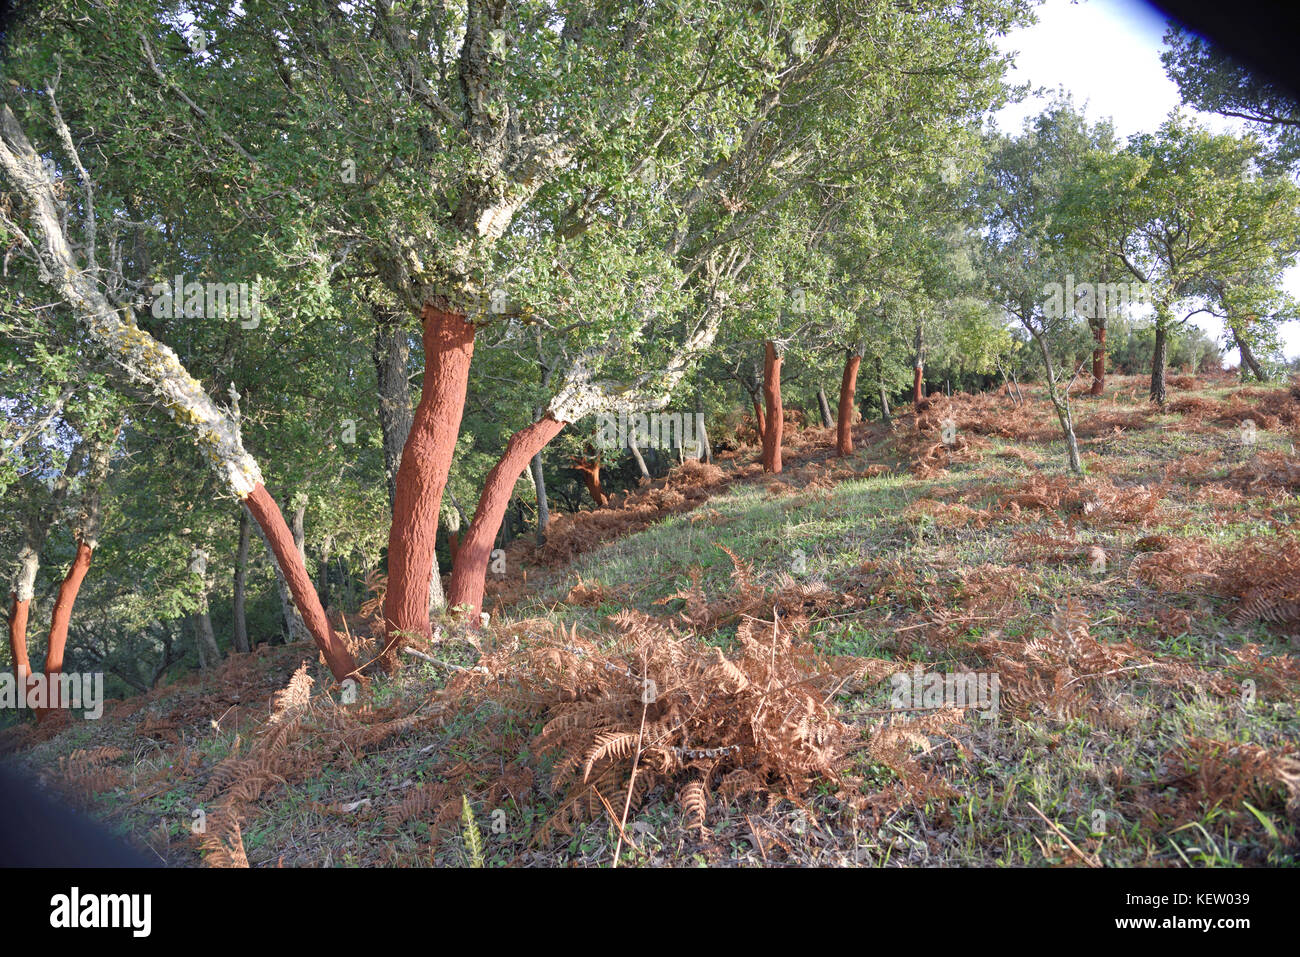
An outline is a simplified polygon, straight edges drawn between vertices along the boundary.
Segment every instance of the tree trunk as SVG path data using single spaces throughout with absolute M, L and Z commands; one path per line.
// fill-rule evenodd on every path
M 174 351 L 138 327 L 130 310 L 113 306 L 96 283 L 93 274 L 74 255 L 64 227 L 52 177 L 7 105 L 0 104 L 0 163 L 11 181 L 21 184 L 21 193 L 33 208 L 36 245 L 44 280 L 54 287 L 62 301 L 73 310 L 88 336 L 132 378 L 147 385 L 179 427 L 190 431 L 224 485 L 242 499 L 259 498 L 252 513 L 269 537 L 283 546 L 275 551 L 283 567 L 292 572 L 291 542 L 279 510 L 262 485 L 260 468 L 242 445 L 237 418 L 219 407 L 184 367 Z M 312 632 L 338 680 L 355 670 L 351 657 L 326 626 Z M 315 606 L 320 609 L 313 590 L 307 587 Z M 325 620 L 322 612 L 311 621 Z
M 914 367 L 913 398 L 914 406 L 920 403 L 925 399 L 923 377 L 924 355 L 924 344 L 923 325 L 918 322 L 915 335 L 914 348 Z
M 881 360 L 877 358 L 876 362 L 879 397 L 881 408 L 882 422 L 889 425 L 892 421 L 885 382 L 883 376 L 883 364 Z
M 463 314 L 445 312 L 426 305 L 423 311 L 425 366 L 423 389 L 403 451 L 397 477 L 393 517 L 388 546 L 388 583 L 384 605 L 384 619 L 388 637 L 384 654 L 389 663 L 400 633 L 430 637 L 429 592 L 435 560 L 434 550 L 443 495 L 462 418 L 476 330 Z
M 1045 339 L 1029 330 L 1039 347 L 1043 358 L 1048 395 L 1057 413 L 1067 446 L 1068 466 L 1074 474 L 1082 474 L 1083 470 L 1072 418 L 1067 384 L 1064 398 L 1059 394 L 1054 365 Z
M 1105 386 L 1106 364 L 1106 320 L 1104 316 L 1092 321 L 1092 329 L 1096 345 L 1093 351 L 1092 373 L 1093 379 L 1089 394 L 1093 396 L 1099 396 L 1103 394 Z
M 768 340 L 765 344 L 764 378 L 763 389 L 766 406 L 766 426 L 763 432 L 762 466 L 765 472 L 780 473 L 782 469 L 783 413 L 780 378 L 782 358 L 773 341 Z
M 21 685 L 31 673 L 31 669 L 26 637 L 27 628 L 36 577 L 39 567 L 39 554 L 27 541 L 19 551 L 19 570 L 15 578 L 8 621 L 10 645 L 16 679 Z
M 640 482 L 649 482 L 651 479 L 651 474 L 646 464 L 644 457 L 637 445 L 635 440 L 635 436 L 629 434 L 627 443 L 627 447 L 637 466 L 639 475 Z
M 333 543 L 333 535 L 326 534 L 323 540 L 318 563 L 318 570 L 317 591 L 323 607 L 328 609 L 330 605 L 329 596 L 329 572 Z
M 284 573 L 298 611 L 336 680 L 341 681 L 356 670 L 356 666 L 341 637 L 335 633 L 329 624 L 316 592 L 295 547 L 292 536 L 276 503 L 259 481 L 245 500 L 251 515 L 256 520 L 279 567 Z
M 706 425 L 702 416 L 699 423 L 700 460 L 710 464 L 712 463 L 712 451 Z
M 1258 381 L 1262 382 L 1266 381 L 1266 377 L 1253 352 L 1246 336 L 1239 333 L 1236 326 L 1230 323 L 1229 328 L 1232 333 L 1233 339 L 1240 353 L 1242 367 L 1249 369 Z
M 579 473 L 585 486 L 597 508 L 604 508 L 608 503 L 608 498 L 603 491 L 600 479 L 600 471 L 601 465 L 599 461 L 574 460 L 573 466 Z
M 537 498 L 536 539 L 538 545 L 544 545 L 546 541 L 546 533 L 550 517 L 542 455 L 538 451 L 530 461 L 530 467 L 532 471 Z M 643 459 L 639 459 L 643 472 L 645 468 Z
M 839 456 L 847 456 L 854 450 L 851 430 L 857 377 L 862 357 L 852 350 L 847 351 L 840 391 L 838 408 L 836 449 Z
M 391 509 L 396 499 L 397 476 L 404 446 L 410 431 L 413 419 L 411 392 L 407 371 L 409 363 L 409 339 L 398 315 L 379 306 L 372 306 L 372 312 L 376 322 L 373 354 L 378 388 L 378 406 L 385 465 L 385 473 Z
M 61 706 L 58 696 L 58 682 L 49 682 L 50 678 L 62 673 L 68 629 L 73 609 L 79 590 L 91 563 L 93 547 L 84 541 L 79 541 L 74 559 L 63 581 L 60 585 L 52 613 L 45 664 L 47 687 L 46 708 L 53 709 Z
M 766 425 L 761 405 L 757 396 L 751 397 L 753 407 L 756 431 L 758 437 L 761 443 L 766 432 Z
M 512 435 L 502 456 L 487 476 L 474 517 L 463 539 L 451 576 L 448 599 L 450 607 L 467 609 L 471 622 L 476 621 L 481 611 L 488 563 L 492 546 L 510 500 L 515 483 L 532 457 L 539 454 L 543 447 L 561 431 L 565 424 L 547 416 Z
M 207 577 L 207 552 L 200 548 L 194 548 L 191 554 L 190 572 L 198 577 L 200 590 L 198 608 L 191 616 L 201 669 L 212 667 L 221 661 L 221 653 L 217 645 L 210 615 L 208 596 L 209 584 Z
M 251 535 L 250 518 L 247 509 L 240 507 L 239 540 L 235 564 L 233 592 L 233 641 L 236 652 L 246 653 L 252 650 L 247 631 L 246 596 L 247 569 Z
M 1163 407 L 1166 400 L 1165 368 L 1167 359 L 1167 326 L 1158 319 L 1156 325 L 1150 388 L 1150 399 Z
M 832 419 L 828 400 L 823 388 L 819 387 L 817 391 L 817 396 L 822 425 L 825 429 L 832 426 Z

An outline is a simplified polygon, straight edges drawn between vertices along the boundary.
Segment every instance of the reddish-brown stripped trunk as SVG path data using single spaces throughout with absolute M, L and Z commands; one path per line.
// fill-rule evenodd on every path
M 757 398 L 752 399 L 757 436 L 761 442 L 766 430 L 765 421 L 762 408 Z
M 837 423 L 837 455 L 847 457 L 853 450 L 851 428 L 857 377 L 862 357 L 850 351 L 847 355 L 842 379 L 839 399 Z
M 923 368 L 919 361 L 914 368 L 913 399 L 914 404 L 920 404 L 924 399 Z
M 81 585 L 90 566 L 93 549 L 83 541 L 79 541 L 74 559 L 57 593 L 50 624 L 44 673 L 47 678 L 46 708 L 60 708 L 58 681 L 47 680 L 62 672 L 68 629 L 74 605 Z M 38 718 L 43 715 L 38 711 Z
M 341 681 L 356 670 L 356 666 L 341 637 L 335 633 L 330 625 L 281 510 L 264 486 L 259 482 L 245 500 L 249 512 L 262 529 L 273 554 L 283 573 L 297 609 L 336 680 Z
M 26 639 L 26 633 L 30 604 L 30 600 L 20 600 L 16 592 L 11 592 L 11 604 L 7 620 L 11 653 L 17 681 L 23 682 L 31 671 Z
M 597 507 L 605 507 L 608 503 L 608 497 L 603 491 L 600 479 L 600 463 L 583 460 L 575 460 L 572 465 L 579 473 L 593 501 Z
M 563 428 L 564 423 L 547 416 L 514 434 L 508 442 L 505 452 L 487 476 L 474 516 L 460 546 L 450 580 L 448 602 L 449 607 L 467 609 L 471 622 L 477 620 L 483 601 L 487 569 L 492 547 L 510 501 L 511 494 L 516 482 L 530 462 Z
M 764 373 L 763 389 L 766 406 L 766 422 L 763 434 L 762 464 L 765 471 L 780 473 L 782 468 L 783 412 L 780 378 L 782 359 L 773 342 L 769 340 L 765 344 Z
M 1096 344 L 1093 353 L 1092 373 L 1093 379 L 1089 394 L 1095 396 L 1103 395 L 1105 385 L 1106 363 L 1106 331 L 1105 324 L 1094 326 L 1093 331 Z
M 475 330 L 464 314 L 447 312 L 425 305 L 422 315 L 425 362 L 423 389 L 401 457 L 396 480 L 396 490 L 388 550 L 388 583 L 384 604 L 384 618 L 388 636 L 384 655 L 390 658 L 400 633 L 430 636 L 429 593 L 441 503 L 462 418 L 473 351 Z

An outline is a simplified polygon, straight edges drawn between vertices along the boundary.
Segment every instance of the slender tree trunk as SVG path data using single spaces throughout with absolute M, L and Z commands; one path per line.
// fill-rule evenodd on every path
M 446 312 L 427 306 L 423 309 L 425 366 L 423 390 L 401 458 L 397 476 L 394 511 L 388 550 L 388 584 L 383 607 L 388 637 L 384 655 L 390 660 L 400 633 L 430 636 L 429 593 L 435 558 L 434 550 L 441 504 L 463 411 L 474 342 L 474 327 L 463 314 Z
M 769 340 L 765 344 L 764 378 L 763 389 L 766 406 L 766 426 L 763 432 L 763 442 L 762 463 L 764 471 L 778 473 L 782 472 L 782 450 L 784 418 L 780 380 L 782 357 L 773 341 Z
M 1091 322 L 1094 338 L 1096 343 L 1093 351 L 1092 372 L 1093 379 L 1089 394 L 1093 396 L 1099 396 L 1103 394 L 1105 386 L 1106 364 L 1106 320 L 1104 316 Z
M 710 464 L 712 463 L 712 451 L 706 425 L 703 418 L 700 418 L 699 425 L 700 460 Z
M 756 431 L 758 437 L 761 443 L 766 433 L 765 418 L 763 414 L 762 407 L 757 396 L 751 396 L 752 401 Z
M 823 388 L 819 387 L 817 391 L 817 396 L 822 426 L 827 429 L 832 426 L 833 422 L 827 397 Z
M 410 431 L 413 419 L 413 407 L 407 370 L 409 363 L 409 339 L 399 316 L 379 306 L 373 306 L 372 311 L 376 323 L 373 354 L 378 388 L 378 408 L 384 456 L 385 472 L 391 510 L 396 500 L 397 478 L 404 446 Z
M 539 451 L 530 459 L 530 464 L 536 489 L 537 501 L 536 541 L 539 546 L 546 543 L 546 531 L 549 525 L 550 516 L 542 455 Z M 641 468 L 644 472 L 644 460 L 640 459 Z
M 246 597 L 247 570 L 251 535 L 250 518 L 247 509 L 240 507 L 239 540 L 235 564 L 233 592 L 233 641 L 236 652 L 247 654 L 251 649 L 247 628 Z
M 647 466 L 644 458 L 636 442 L 636 436 L 628 435 L 627 447 L 638 469 L 639 477 L 640 482 L 649 482 L 651 479 L 651 474 Z
M 1082 474 L 1083 470 L 1073 423 L 1067 384 L 1064 399 L 1059 393 L 1054 365 L 1045 339 L 1031 331 L 1043 358 L 1048 395 L 1056 411 L 1067 446 L 1067 454 L 1069 469 L 1076 474 Z
M 915 335 L 914 348 L 914 367 L 913 398 L 914 406 L 920 403 L 925 399 L 924 390 L 923 372 L 924 358 L 924 344 L 923 325 L 918 322 Z
M 881 408 L 882 422 L 889 425 L 892 421 L 885 381 L 883 377 L 883 363 L 878 358 L 876 361 L 879 397 Z
M 330 605 L 329 596 L 329 572 L 333 543 L 333 535 L 326 534 L 323 540 L 318 565 L 318 575 L 317 590 L 323 607 L 328 609 Z
M 462 542 L 451 576 L 448 599 L 451 607 L 467 609 L 471 622 L 476 621 L 481 610 L 491 547 L 508 506 L 515 483 L 532 457 L 538 454 L 563 428 L 565 424 L 547 416 L 512 435 L 502 456 L 487 476 L 474 517 Z
M 279 568 L 284 570 L 284 577 L 305 625 L 314 639 L 335 678 L 340 681 L 356 670 L 356 666 L 341 637 L 335 633 L 329 624 L 316 592 L 295 547 L 292 536 L 278 506 L 262 484 L 258 482 L 245 500 L 250 513 L 261 529 Z
M 840 391 L 838 408 L 836 449 L 839 456 L 847 456 L 854 450 L 851 430 L 857 378 L 862 356 L 852 350 L 847 350 Z
M 1150 387 L 1150 399 L 1158 404 L 1163 406 L 1166 400 L 1166 386 L 1165 377 L 1167 358 L 1167 326 L 1157 318 Z
M 210 615 L 208 595 L 209 585 L 207 574 L 207 554 L 205 550 L 195 547 L 191 554 L 190 572 L 198 577 L 200 590 L 198 607 L 191 617 L 201 669 L 213 667 L 221 661 L 221 653 L 217 645 Z

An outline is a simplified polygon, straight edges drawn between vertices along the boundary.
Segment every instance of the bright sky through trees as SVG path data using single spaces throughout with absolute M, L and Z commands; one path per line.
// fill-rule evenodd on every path
M 1111 118 L 1120 137 L 1155 130 L 1180 102 L 1177 87 L 1165 72 L 1159 58 L 1166 22 L 1162 12 L 1140 0 L 1047 0 L 1038 9 L 1038 23 L 1001 38 L 1002 49 L 1016 52 L 1010 83 L 1030 84 L 1034 91 L 1021 103 L 1009 105 L 995 115 L 996 124 L 1006 132 L 1018 131 L 1026 118 L 1039 114 L 1060 88 L 1070 92 L 1077 106 L 1093 120 Z M 1187 109 L 1189 113 L 1216 132 L 1243 132 L 1244 124 L 1220 116 Z M 1287 358 L 1300 354 L 1300 325 L 1284 324 L 1280 331 Z M 1192 320 L 1216 338 L 1223 333 L 1221 321 L 1204 314 Z M 1293 294 L 1300 294 L 1300 270 L 1291 270 L 1285 287 Z M 1225 352 L 1225 365 L 1238 362 L 1235 349 Z

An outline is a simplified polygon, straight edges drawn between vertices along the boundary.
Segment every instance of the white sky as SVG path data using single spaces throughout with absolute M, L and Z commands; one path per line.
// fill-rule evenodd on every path
M 1037 8 L 1038 23 L 1013 32 L 1000 40 L 1001 49 L 1015 53 L 1015 66 L 1008 79 L 1013 83 L 1029 83 L 1042 92 L 995 113 L 995 121 L 1002 131 L 1016 132 L 1026 118 L 1041 112 L 1058 88 L 1064 88 L 1091 120 L 1111 119 L 1119 136 L 1155 130 L 1180 102 L 1177 87 L 1166 75 L 1159 58 L 1165 26 L 1164 15 L 1141 0 L 1047 0 Z M 1284 325 L 1281 334 L 1287 358 L 1300 354 L 1300 322 Z M 1242 126 L 1224 117 L 1191 111 L 1210 128 L 1222 132 L 1238 132 Z M 1211 317 L 1198 316 L 1194 320 L 1215 338 L 1222 333 L 1222 324 Z M 1286 288 L 1300 297 L 1300 268 L 1287 273 Z M 1237 361 L 1236 349 L 1224 356 L 1229 365 Z

